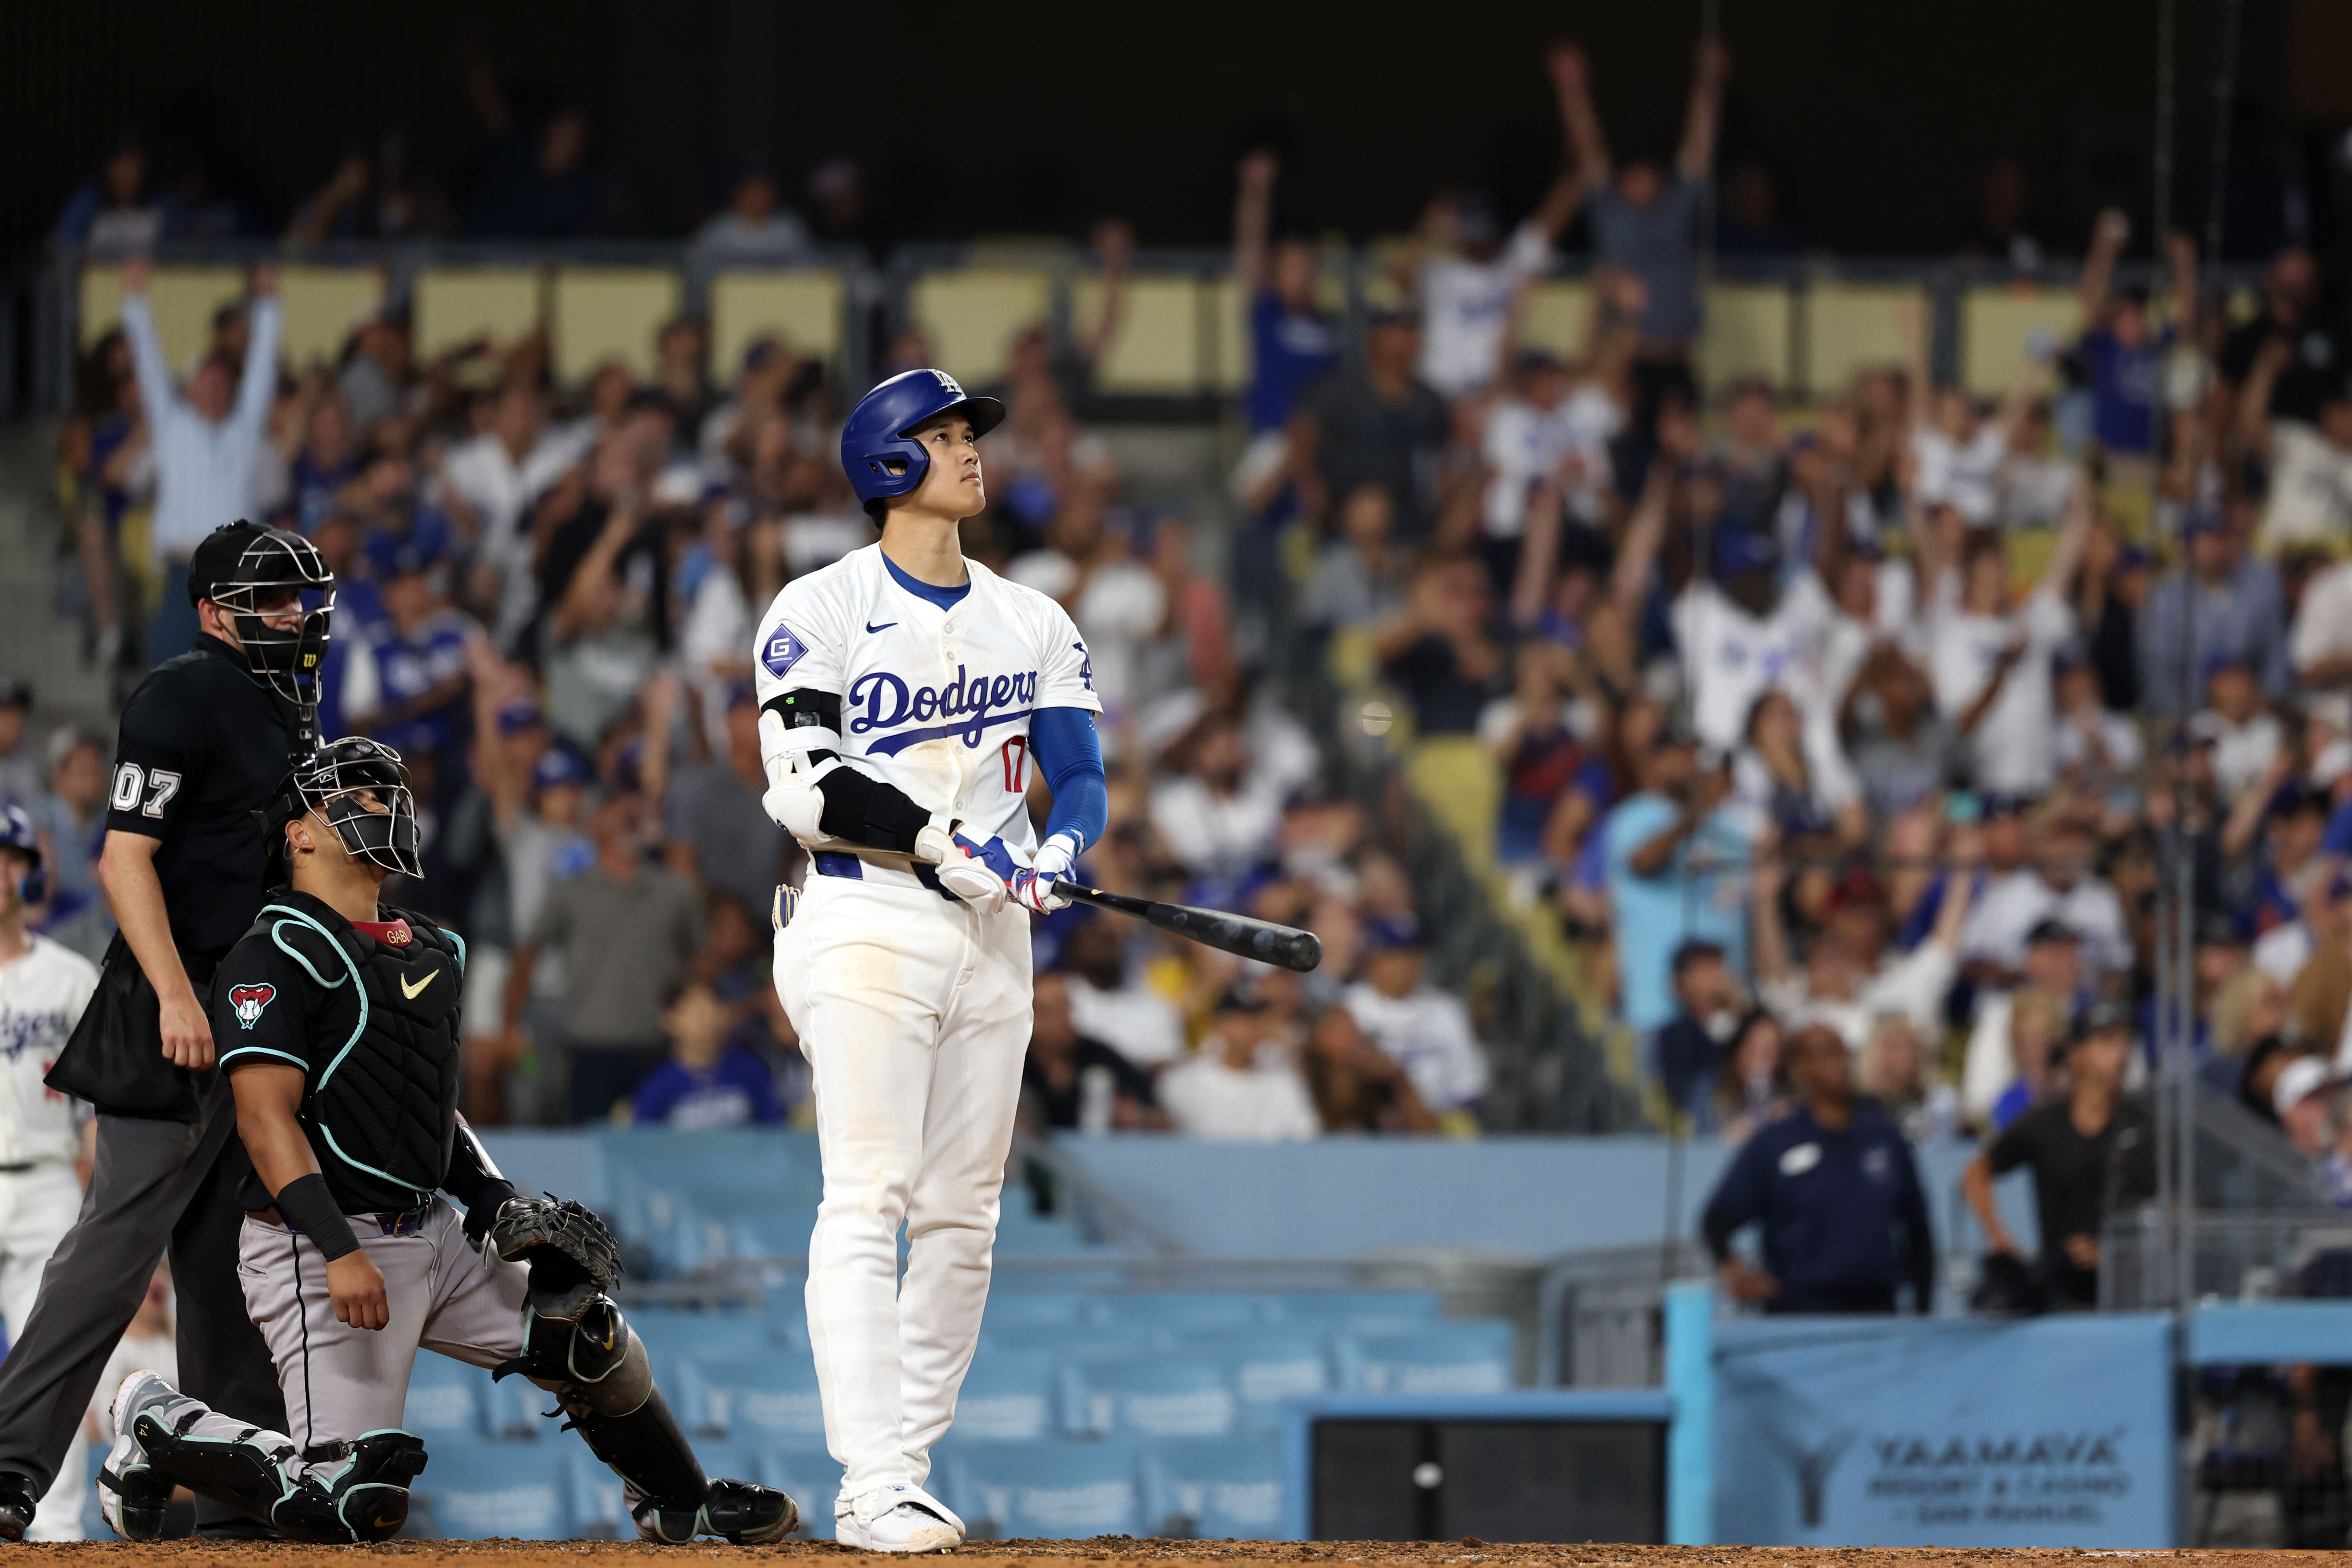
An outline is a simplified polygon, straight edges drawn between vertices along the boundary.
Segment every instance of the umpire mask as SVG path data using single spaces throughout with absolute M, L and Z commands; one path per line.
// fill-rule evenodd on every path
M 417 815 L 414 797 L 398 752 L 371 739 L 351 737 L 325 743 L 312 758 L 299 763 L 282 786 L 268 822 L 275 873 L 280 873 L 286 824 L 313 811 L 332 827 L 348 853 L 389 870 L 421 879 Z
M 191 562 L 188 591 L 193 600 L 210 598 L 232 626 L 252 673 L 268 682 L 282 700 L 300 707 L 315 706 L 334 602 L 334 577 L 317 548 L 299 534 L 240 520 L 215 531 L 200 544 Z M 286 625 L 289 609 L 298 612 L 299 617 Z

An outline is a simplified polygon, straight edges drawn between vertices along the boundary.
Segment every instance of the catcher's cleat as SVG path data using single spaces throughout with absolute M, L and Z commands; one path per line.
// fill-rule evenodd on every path
M 173 1484 L 170 1476 L 154 1466 L 138 1430 L 138 1417 L 151 1406 L 167 1410 L 184 1399 L 158 1373 L 143 1369 L 131 1373 L 120 1386 L 109 1410 L 116 1436 L 99 1479 L 101 1510 L 108 1524 L 125 1541 L 144 1542 L 157 1540 L 162 1533 Z
M 698 1507 L 667 1506 L 649 1498 L 636 1503 L 631 1511 L 641 1540 L 677 1545 L 699 1535 L 717 1536 L 737 1545 L 763 1544 L 790 1535 L 799 1523 L 798 1509 L 790 1498 L 779 1489 L 728 1478 L 711 1480 L 708 1493 Z

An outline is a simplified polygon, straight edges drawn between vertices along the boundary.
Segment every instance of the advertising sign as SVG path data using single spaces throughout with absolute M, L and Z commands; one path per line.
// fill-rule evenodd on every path
M 2160 1314 L 2089 1314 L 2011 1322 L 1927 1319 L 1793 1319 L 1717 1324 L 1715 1337 L 1715 1538 L 1719 1542 L 1849 1546 L 2158 1548 L 2173 1544 L 2176 1515 L 2168 1321 Z

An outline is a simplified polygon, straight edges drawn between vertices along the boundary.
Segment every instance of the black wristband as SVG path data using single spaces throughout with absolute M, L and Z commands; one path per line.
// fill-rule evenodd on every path
M 276 1207 L 290 1228 L 308 1236 L 331 1262 L 358 1249 L 360 1243 L 320 1173 L 313 1173 L 289 1184 L 276 1194 Z
M 483 1184 L 467 1203 L 467 1210 L 461 1229 L 471 1244 L 478 1247 L 486 1237 L 500 1209 L 509 1201 L 520 1195 L 519 1189 L 501 1178 L 493 1178 Z

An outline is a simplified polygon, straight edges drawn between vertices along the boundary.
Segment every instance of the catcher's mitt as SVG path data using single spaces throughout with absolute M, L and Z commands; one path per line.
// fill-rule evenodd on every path
M 534 1287 L 561 1290 L 583 1280 L 596 1291 L 607 1291 L 621 1271 L 618 1244 L 611 1230 L 594 1211 L 573 1200 L 558 1200 L 551 1193 L 541 1199 L 517 1196 L 500 1206 L 488 1229 L 488 1242 L 503 1259 L 526 1261 L 532 1268 Z

